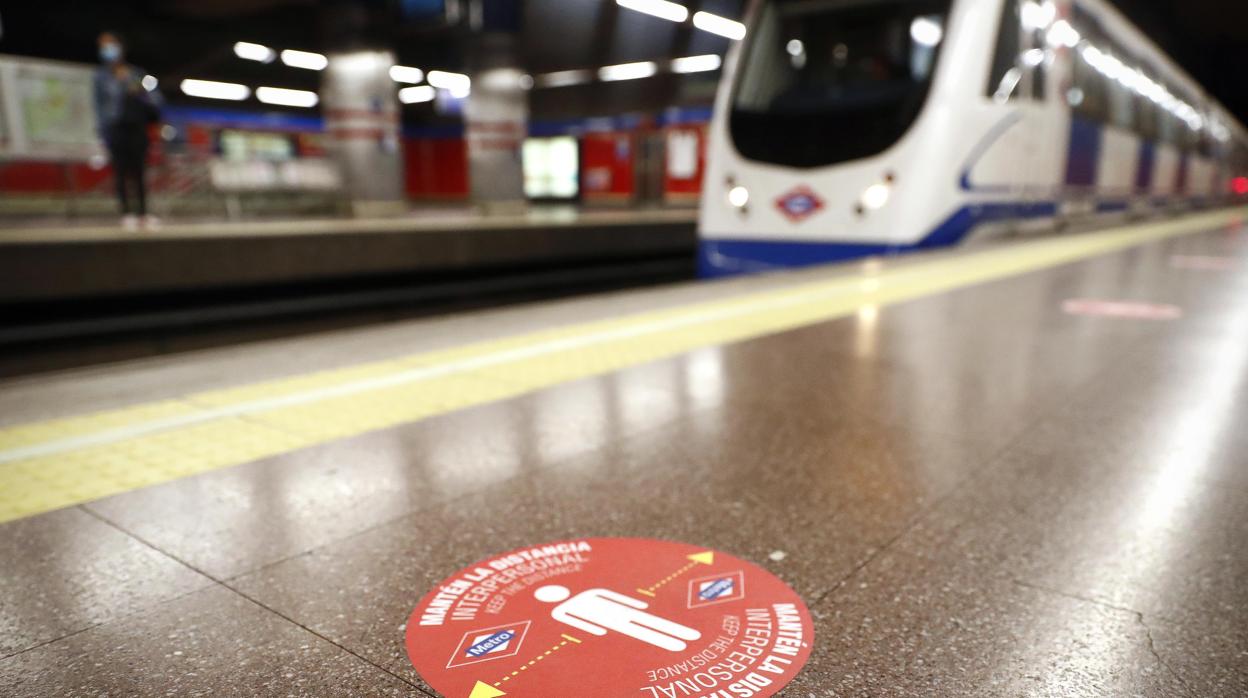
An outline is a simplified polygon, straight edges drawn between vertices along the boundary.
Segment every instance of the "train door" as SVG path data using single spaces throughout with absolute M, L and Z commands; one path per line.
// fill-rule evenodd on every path
M 1023 230 L 1049 226 L 1060 195 L 1068 124 L 1056 87 L 1059 81 L 1055 51 L 1046 42 L 1047 29 L 1056 19 L 1056 11 L 1051 3 L 1043 6 L 1029 0 L 1003 0 L 992 74 L 987 92 L 995 103 L 1011 107 L 995 154 L 999 175 L 1006 178 L 1016 215 L 1009 217 L 1015 228 Z
M 1055 88 L 1055 55 L 1046 43 L 1046 30 L 1053 17 L 1029 17 L 1027 8 L 1037 3 L 1020 2 L 1020 41 L 1017 65 L 1020 71 L 1018 91 L 1023 97 L 1018 104 L 1022 119 L 1021 134 L 1024 167 L 1020 168 L 1022 189 L 1019 216 L 1022 227 L 1028 227 L 1027 221 L 1041 221 L 1047 224 L 1050 213 L 1056 210 L 1058 196 L 1057 185 L 1061 180 L 1064 153 L 1062 148 L 1067 128 L 1062 107 Z

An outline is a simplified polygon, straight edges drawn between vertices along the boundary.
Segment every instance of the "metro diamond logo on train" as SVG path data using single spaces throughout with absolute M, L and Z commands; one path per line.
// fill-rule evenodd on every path
M 794 222 L 799 222 L 821 210 L 824 204 L 821 198 L 808 187 L 800 186 L 777 199 L 776 206 L 784 215 Z
M 451 576 L 422 598 L 408 620 L 405 639 L 409 657 L 425 681 L 448 698 L 495 698 L 503 696 L 538 698 L 615 698 L 749 698 L 775 695 L 803 668 L 814 642 L 811 617 L 801 598 L 782 581 L 761 568 L 727 554 L 680 543 L 643 539 L 593 538 L 523 548 L 482 561 Z

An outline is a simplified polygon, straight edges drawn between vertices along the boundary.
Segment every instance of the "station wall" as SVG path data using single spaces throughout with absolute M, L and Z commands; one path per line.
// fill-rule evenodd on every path
M 577 195 L 570 200 L 588 204 L 693 203 L 700 194 L 706 147 L 705 128 L 711 114 L 706 110 L 669 111 L 659 115 L 634 115 L 530 124 L 531 137 L 572 136 L 578 140 L 580 179 Z M 317 118 L 235 113 L 216 110 L 170 108 L 165 123 L 152 127 L 149 161 L 149 184 L 154 193 L 183 191 L 204 178 L 194 171 L 227 151 L 262 158 L 325 158 L 322 123 Z M 413 201 L 465 201 L 469 196 L 467 147 L 461 126 L 405 129 L 402 140 L 406 196 Z M 0 159 L 0 197 L 92 195 L 103 197 L 111 195 L 111 168 L 100 156 L 87 160 L 55 159 Z M 277 153 L 265 152 L 276 140 L 281 147 Z M 248 139 L 255 140 L 254 153 L 248 155 Z

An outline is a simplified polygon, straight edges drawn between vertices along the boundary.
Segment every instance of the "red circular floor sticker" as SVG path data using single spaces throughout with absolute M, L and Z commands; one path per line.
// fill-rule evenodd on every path
M 528 547 L 487 559 L 448 578 L 421 600 L 405 626 L 408 656 L 424 679 L 447 698 L 493 698 L 500 696 L 539 698 L 743 698 L 774 695 L 795 676 L 807 660 L 814 639 L 810 614 L 799 596 L 782 581 L 761 568 L 727 554 L 683 544 L 646 539 L 594 538 Z

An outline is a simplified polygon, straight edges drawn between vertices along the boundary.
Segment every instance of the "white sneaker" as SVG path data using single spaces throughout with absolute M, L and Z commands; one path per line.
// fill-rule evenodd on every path
M 141 224 L 144 229 L 152 230 L 156 230 L 160 228 L 162 222 L 161 219 L 153 215 L 148 214 L 142 217 Z
M 138 216 L 131 214 L 125 214 L 121 220 L 121 227 L 128 231 L 135 231 L 139 230 L 140 224 L 140 220 Z

